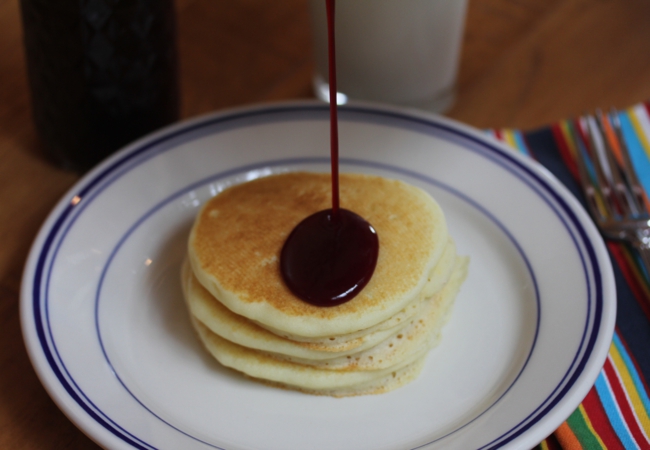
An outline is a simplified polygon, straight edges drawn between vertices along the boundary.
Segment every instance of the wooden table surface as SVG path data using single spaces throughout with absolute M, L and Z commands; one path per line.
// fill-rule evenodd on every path
M 478 127 L 516 127 L 528 129 L 600 107 L 624 107 L 650 98 L 650 3 L 646 0 L 470 0 L 458 85 L 458 101 L 447 115 Z M 18 0 L 0 0 L 0 449 L 89 449 L 98 447 L 71 424 L 48 397 L 31 366 L 23 344 L 19 321 L 19 297 L 21 274 L 33 238 L 55 202 L 80 176 L 51 167 L 43 158 L 30 116 L 29 95 L 26 81 Z M 183 118 L 237 105 L 278 100 L 313 97 L 311 90 L 312 60 L 309 23 L 306 0 L 177 0 Z

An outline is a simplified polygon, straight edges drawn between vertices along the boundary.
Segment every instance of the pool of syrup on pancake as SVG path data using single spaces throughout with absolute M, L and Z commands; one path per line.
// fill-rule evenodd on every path
M 338 124 L 336 94 L 335 33 L 335 0 L 326 0 L 328 24 L 329 86 L 330 102 L 330 136 L 332 195 L 332 208 L 318 212 L 301 221 L 290 234 L 283 246 L 280 259 L 280 268 L 283 279 L 287 286 L 298 298 L 317 306 L 335 306 L 351 300 L 365 287 L 375 270 L 379 249 L 379 241 L 375 229 L 363 218 L 351 211 L 341 208 L 339 203 L 338 148 Z

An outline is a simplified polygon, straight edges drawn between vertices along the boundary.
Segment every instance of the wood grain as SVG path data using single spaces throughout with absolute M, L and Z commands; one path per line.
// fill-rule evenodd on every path
M 519 19 L 520 26 L 503 26 L 504 34 L 497 34 L 504 39 L 504 46 L 480 51 L 492 60 L 483 66 L 478 75 L 474 74 L 477 58 L 469 58 L 481 45 L 466 41 L 465 56 L 460 76 L 461 86 L 458 102 L 448 115 L 479 127 L 508 126 L 518 128 L 534 128 L 564 117 L 569 117 L 599 108 L 624 108 L 636 102 L 650 98 L 650 84 L 648 76 L 650 65 L 650 4 L 642 0 L 567 0 L 560 1 L 539 2 Z M 502 10 L 474 9 L 470 14 L 470 20 L 490 23 L 503 15 Z M 519 5 L 527 2 L 506 2 Z M 473 34 L 470 28 L 467 34 L 470 38 Z M 486 0 L 480 4 L 491 3 Z
M 642 0 L 470 0 L 458 85 L 458 101 L 448 115 L 478 127 L 510 127 L 533 128 L 595 108 L 622 107 L 650 98 L 650 3 Z M 22 341 L 18 308 L 21 274 L 32 241 L 54 203 L 80 176 L 51 166 L 43 156 L 30 117 L 29 95 L 25 72 L 18 0 L 0 0 L 0 179 L 0 375 L 0 449 L 90 449 L 98 447 L 84 435 L 58 410 L 39 382 L 31 366 Z M 313 66 L 307 5 L 305 0 L 177 0 L 181 65 L 182 113 L 186 118 L 216 110 L 253 103 L 312 97 L 311 80 Z

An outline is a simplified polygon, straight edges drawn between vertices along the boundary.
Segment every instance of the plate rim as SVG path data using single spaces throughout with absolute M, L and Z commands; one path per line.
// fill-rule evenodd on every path
M 34 343 L 33 314 L 39 314 L 33 306 L 33 295 L 38 292 L 39 264 L 49 242 L 56 237 L 58 228 L 87 192 L 92 192 L 94 186 L 140 155 L 151 157 L 155 152 L 149 151 L 161 142 L 221 119 L 233 120 L 248 115 L 267 115 L 271 113 L 313 109 L 324 110 L 328 105 L 314 101 L 295 101 L 241 107 L 205 115 L 170 126 L 142 138 L 113 155 L 75 183 L 55 206 L 42 226 L 30 250 L 25 267 L 21 288 L 20 306 L 23 335 L 31 362 L 48 393 L 68 417 L 85 433 L 102 445 L 115 445 L 115 436 L 102 436 L 106 430 L 101 427 L 97 433 L 97 424 L 102 422 L 74 398 L 76 394 L 65 386 L 62 393 L 59 375 L 52 381 L 52 370 L 56 370 L 56 363 L 48 360 L 49 365 L 44 365 L 41 346 Z M 604 293 L 600 325 L 594 328 L 593 347 L 589 357 L 584 360 L 583 368 L 574 374 L 572 383 L 564 389 L 565 393 L 557 398 L 540 417 L 503 442 L 498 442 L 503 436 L 481 448 L 506 445 L 543 419 L 556 407 L 556 416 L 561 409 L 566 417 L 574 410 L 592 386 L 606 358 L 609 345 L 597 345 L 596 341 L 611 341 L 614 332 L 615 310 L 615 290 L 611 265 L 601 238 L 582 206 L 549 171 L 529 158 L 514 152 L 504 145 L 472 128 L 447 118 L 409 109 L 362 103 L 355 103 L 341 108 L 366 114 L 384 114 L 444 127 L 453 133 L 460 133 L 510 161 L 541 182 L 544 186 L 574 217 L 574 222 L 586 228 L 583 233 L 585 241 L 594 246 L 592 260 L 603 273 L 599 284 Z M 129 442 L 119 435 L 118 443 L 127 443 L 136 448 L 152 448 L 146 443 Z M 590 362 L 598 370 L 587 367 Z M 576 386 L 578 379 L 583 381 Z M 573 406 L 567 406 L 567 400 Z

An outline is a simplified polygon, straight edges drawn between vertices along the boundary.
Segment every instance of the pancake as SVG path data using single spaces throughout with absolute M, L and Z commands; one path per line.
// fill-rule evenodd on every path
M 374 226 L 379 239 L 379 255 L 375 271 L 369 283 L 351 301 L 332 307 L 313 306 L 295 297 L 284 284 L 279 267 L 279 256 L 285 240 L 297 224 L 307 216 L 330 207 L 330 174 L 288 173 L 263 178 L 229 188 L 207 202 L 198 214 L 188 240 L 188 257 L 181 274 L 184 297 L 196 332 L 204 347 L 223 365 L 269 385 L 320 395 L 343 396 L 384 393 L 409 383 L 421 372 L 428 351 L 437 345 L 457 294 L 467 275 L 469 258 L 458 256 L 454 242 L 448 234 L 445 218 L 438 204 L 424 191 L 399 181 L 374 176 L 346 174 L 340 176 L 341 205 L 365 218 Z
M 421 370 L 426 352 L 414 355 L 396 367 L 371 371 L 348 371 L 326 370 L 277 359 L 263 352 L 257 352 L 224 339 L 213 333 L 197 320 L 193 318 L 193 325 L 205 347 L 222 365 L 236 370 L 261 382 L 313 394 L 328 395 L 337 397 L 344 396 L 373 394 L 385 392 L 401 386 L 415 378 Z
M 186 269 L 183 279 L 184 294 L 191 314 L 211 331 L 228 340 L 247 347 L 265 351 L 275 352 L 300 358 L 321 359 L 327 359 L 335 355 L 346 355 L 366 349 L 378 344 L 390 336 L 398 332 L 402 328 L 376 331 L 341 342 L 336 345 L 328 345 L 328 343 L 306 342 L 296 341 L 274 333 L 243 317 L 236 314 L 229 310 L 209 293 L 196 279 L 191 270 Z
M 421 298 L 423 289 L 446 247 L 448 234 L 444 216 L 438 204 L 423 190 L 399 181 L 370 175 L 340 174 L 340 205 L 364 217 L 378 232 L 380 250 L 375 272 L 366 287 L 351 301 L 334 307 L 325 308 L 311 305 L 296 298 L 284 284 L 280 275 L 278 260 L 281 248 L 289 234 L 302 219 L 318 211 L 331 207 L 329 174 L 287 173 L 262 178 L 229 188 L 207 202 L 199 214 L 190 235 L 188 246 L 188 255 L 192 270 L 199 282 L 228 309 L 271 330 L 308 338 L 329 338 L 365 330 L 387 320 Z
M 452 275 L 443 288 L 431 298 L 423 302 L 417 313 L 409 320 L 404 320 L 400 326 L 374 332 L 364 337 L 362 345 L 338 351 L 309 344 L 290 340 L 274 334 L 243 317 L 232 313 L 213 297 L 198 283 L 186 263 L 183 273 L 183 291 L 192 316 L 208 329 L 219 336 L 238 345 L 268 353 L 278 358 L 322 368 L 337 369 L 371 370 L 388 367 L 413 352 L 419 347 L 425 346 L 429 348 L 433 346 L 432 338 L 438 335 L 467 271 L 467 258 L 456 258 Z
M 423 301 L 413 303 L 389 319 L 371 328 L 353 333 L 334 337 L 305 339 L 299 336 L 291 336 L 281 331 L 270 330 L 229 310 L 206 290 L 196 279 L 190 268 L 184 265 L 183 281 L 188 305 L 192 314 L 214 332 L 227 339 L 252 348 L 265 349 L 269 346 L 280 346 L 293 348 L 293 354 L 288 350 L 279 353 L 301 356 L 309 352 L 315 360 L 320 354 L 322 359 L 329 358 L 334 351 L 338 354 L 356 352 L 375 345 L 390 336 L 395 334 L 407 324 L 410 318 L 418 313 L 423 307 Z M 436 266 L 423 290 L 429 298 L 440 290 L 449 279 L 456 259 L 455 245 L 450 239 L 440 261 Z

